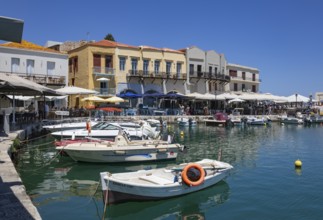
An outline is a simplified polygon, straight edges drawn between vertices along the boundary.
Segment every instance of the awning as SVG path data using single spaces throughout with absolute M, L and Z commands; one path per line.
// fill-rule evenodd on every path
M 62 95 L 61 93 L 56 91 L 52 89 L 36 83 L 32 81 L 23 78 L 17 75 L 8 73 L 0 73 L 0 93 L 11 95 L 23 95 L 25 96 L 42 95 L 58 96 Z

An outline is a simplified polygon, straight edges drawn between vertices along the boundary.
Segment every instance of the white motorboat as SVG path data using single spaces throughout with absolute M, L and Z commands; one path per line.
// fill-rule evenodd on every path
M 305 122 L 308 123 L 323 123 L 323 116 L 321 116 L 317 114 L 315 115 L 311 115 L 305 118 L 304 119 Z
M 263 117 L 248 117 L 246 123 L 249 125 L 265 125 L 269 123 L 271 121 L 267 118 Z
M 178 125 L 181 126 L 196 126 L 197 124 L 197 123 L 194 119 L 190 118 L 186 118 L 182 117 L 180 118 L 178 118 L 177 121 Z
M 153 128 L 147 123 L 144 123 L 141 125 L 134 123 L 129 122 L 117 123 L 100 122 L 89 129 L 71 130 L 62 131 L 58 131 L 51 133 L 54 137 L 58 138 L 71 139 L 78 139 L 86 137 L 89 137 L 113 141 L 118 134 L 119 134 L 119 130 L 125 130 L 129 135 L 130 139 L 138 140 L 150 138 L 154 139 L 157 138 L 160 132 Z
M 152 126 L 150 127 L 155 127 L 159 128 L 162 127 L 166 127 L 167 125 L 167 121 L 163 121 L 161 122 L 160 120 L 152 119 L 147 119 L 146 121 Z
M 57 150 L 62 151 L 76 161 L 87 162 L 105 163 L 126 162 L 151 161 L 176 159 L 178 152 L 183 150 L 185 146 L 178 144 L 173 144 L 166 141 L 160 140 L 140 140 L 130 141 L 124 133 L 118 135 L 113 143 L 108 141 L 99 143 L 100 142 L 82 142 L 70 144 L 63 146 L 56 147 Z
M 108 172 L 100 172 L 104 202 L 106 205 L 110 204 L 123 202 L 131 200 L 156 200 L 179 196 L 201 190 L 217 183 L 227 177 L 233 167 L 227 163 L 208 159 L 204 159 L 193 163 L 186 163 L 171 167 L 146 170 L 139 170 L 135 172 L 118 173 L 112 174 Z
M 71 130 L 87 128 L 86 127 L 87 122 L 64 122 L 66 123 L 62 123 L 53 125 L 45 125 L 41 127 L 52 132 L 60 130 Z M 95 126 L 95 125 L 100 122 L 97 121 L 90 121 L 91 125 L 91 127 Z
M 282 116 L 280 120 L 281 123 L 284 124 L 297 124 L 299 125 L 304 123 L 304 120 L 299 118 L 293 117 Z
M 242 123 L 241 116 L 231 115 L 229 115 L 229 117 L 231 124 L 235 126 L 239 126 L 243 124 Z

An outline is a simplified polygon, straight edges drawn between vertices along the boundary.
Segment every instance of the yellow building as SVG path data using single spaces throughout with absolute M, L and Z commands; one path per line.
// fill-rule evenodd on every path
M 128 91 L 140 95 L 151 92 L 166 93 L 170 91 L 175 90 L 182 93 L 186 93 L 186 62 L 185 53 L 181 51 L 164 48 L 157 48 L 145 46 L 133 46 L 106 40 L 87 44 L 68 52 L 69 56 L 69 85 L 95 90 L 99 92 L 98 96 L 102 96 L 107 97 L 126 92 Z M 70 100 L 69 107 L 85 105 L 79 101 L 81 97 L 77 97 Z

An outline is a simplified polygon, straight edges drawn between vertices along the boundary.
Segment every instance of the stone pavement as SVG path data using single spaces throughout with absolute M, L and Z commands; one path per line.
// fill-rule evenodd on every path
M 10 134 L 7 136 L 0 136 L 0 219 L 13 220 L 17 220 L 21 219 L 25 220 L 32 219 L 41 219 L 38 211 L 31 201 L 30 197 L 27 194 L 24 186 L 20 178 L 8 153 L 8 151 L 13 141 L 17 136 L 19 132 L 15 132 Z

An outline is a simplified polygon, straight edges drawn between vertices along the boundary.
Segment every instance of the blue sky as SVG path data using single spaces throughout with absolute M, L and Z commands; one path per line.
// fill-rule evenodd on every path
M 147 45 L 157 47 L 164 47 L 179 49 L 195 45 L 204 50 L 214 50 L 220 53 L 224 53 L 228 62 L 258 68 L 262 81 L 259 92 L 270 92 L 277 95 L 287 95 L 298 93 L 306 96 L 323 91 L 323 1 L 317 0 L 212 0 L 205 1 L 165 0 L 160 1 L 146 0 L 132 1 L 134 0 L 112 1 L 107 0 L 95 1 L 57 0 L 53 1 L 35 0 L 12 0 L 1 2 L 0 15 L 25 20 L 23 39 L 43 46 L 47 40 L 60 41 L 75 41 L 86 39 L 99 41 L 111 32 L 117 41 L 132 45 Z

